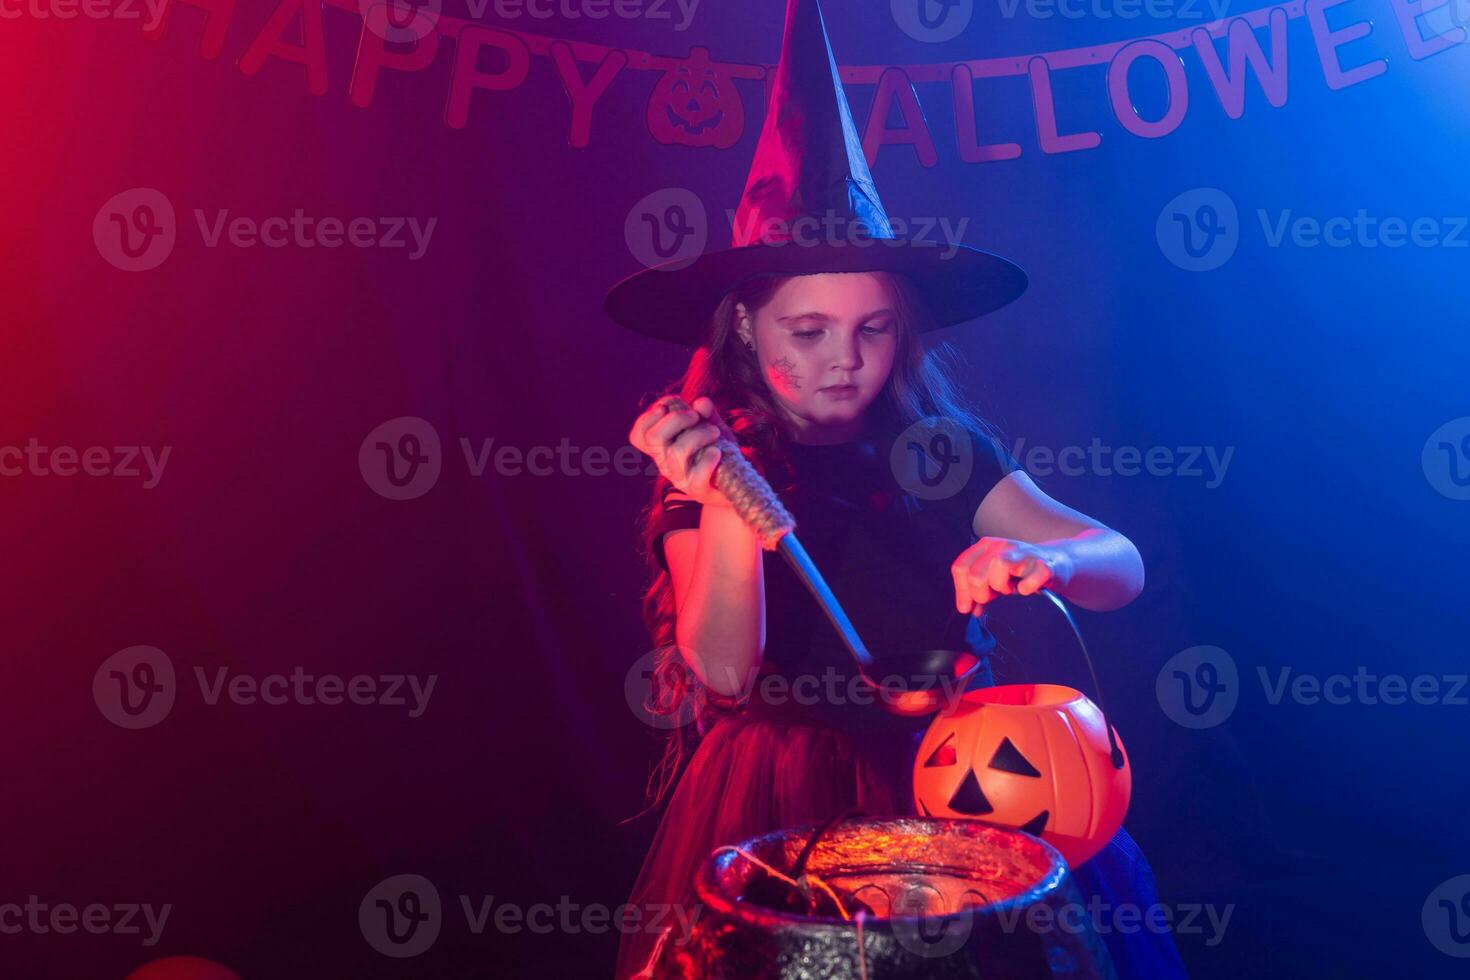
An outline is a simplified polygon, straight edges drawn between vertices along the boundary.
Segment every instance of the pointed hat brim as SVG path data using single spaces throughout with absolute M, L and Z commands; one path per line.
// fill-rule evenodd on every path
M 1025 272 L 1006 258 L 972 247 L 950 243 L 897 238 L 873 239 L 866 242 L 757 244 L 703 253 L 693 260 L 679 259 L 631 275 L 615 285 L 605 298 L 605 311 L 619 325 L 651 337 L 690 346 L 707 342 L 711 317 L 725 293 L 746 280 L 762 276 L 875 271 L 892 271 L 907 275 L 934 314 L 929 330 L 963 323 L 1001 308 L 1018 298 L 1028 286 Z

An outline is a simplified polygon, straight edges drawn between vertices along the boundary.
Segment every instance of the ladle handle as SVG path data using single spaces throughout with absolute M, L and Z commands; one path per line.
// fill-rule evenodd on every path
M 714 484 L 730 501 L 733 508 L 758 537 L 764 550 L 779 551 L 812 593 L 854 659 L 864 677 L 868 676 L 874 660 L 853 625 L 818 569 L 794 533 L 797 524 L 768 482 L 743 455 L 735 444 L 726 438 L 714 444 L 721 450 L 721 459 L 714 476 Z
M 734 510 L 757 535 L 764 550 L 774 551 L 782 538 L 795 529 L 796 523 L 768 482 L 743 455 L 737 445 L 728 439 L 722 439 L 714 444 L 721 451 L 721 458 L 714 476 L 714 484 L 732 504 Z

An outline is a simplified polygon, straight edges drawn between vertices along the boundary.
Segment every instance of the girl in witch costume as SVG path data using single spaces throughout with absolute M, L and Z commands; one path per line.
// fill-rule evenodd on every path
M 660 469 L 645 525 L 645 546 L 656 575 L 644 598 L 644 614 L 656 651 L 651 707 L 671 717 L 670 750 L 654 779 L 655 798 L 668 803 L 628 902 L 642 910 L 673 906 L 694 911 L 693 875 L 714 848 L 780 829 L 814 824 L 856 807 L 875 815 L 912 815 L 911 764 L 928 718 L 901 719 L 851 697 L 852 658 L 794 572 L 761 544 L 713 482 L 726 437 L 767 477 L 796 521 L 802 541 L 872 651 L 967 650 L 984 662 L 996 642 L 986 627 L 984 607 L 999 595 L 1032 595 L 1043 586 L 1087 610 L 1110 610 L 1126 604 L 1140 592 L 1145 575 L 1139 553 L 1125 536 L 1052 499 L 1035 486 L 960 392 L 953 359 L 923 343 L 923 334 L 997 310 L 1024 292 L 1026 276 L 1008 260 L 970 247 L 897 238 L 879 201 L 842 91 L 817 0 L 788 0 L 781 56 L 753 166 L 736 217 L 733 247 L 639 272 L 615 286 L 605 301 L 609 316 L 632 331 L 696 347 L 681 381 L 638 416 L 628 436 Z M 1104 911 L 1157 904 L 1151 868 L 1123 830 L 1072 874 L 1085 899 Z M 1179 978 L 1185 971 L 1167 933 L 1099 929 L 1121 978 Z M 629 978 L 647 969 L 673 933 L 625 932 L 616 975 Z M 894 464 L 915 442 L 931 446 L 935 419 L 953 439 L 920 487 Z M 994 683 L 986 663 L 976 684 Z

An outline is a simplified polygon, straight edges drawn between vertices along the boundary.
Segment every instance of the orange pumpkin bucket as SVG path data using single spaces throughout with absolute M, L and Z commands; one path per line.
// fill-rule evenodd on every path
M 934 718 L 919 747 L 912 776 L 916 807 L 924 816 L 975 819 L 1032 833 L 1053 845 L 1074 869 L 1098 852 L 1120 828 L 1131 796 L 1131 768 L 1117 735 L 1100 707 L 1075 688 L 1053 684 L 1017 684 L 971 690 Z M 1093 664 L 1067 607 L 1048 590 L 1041 590 L 1064 612 L 1076 635 L 1101 698 Z

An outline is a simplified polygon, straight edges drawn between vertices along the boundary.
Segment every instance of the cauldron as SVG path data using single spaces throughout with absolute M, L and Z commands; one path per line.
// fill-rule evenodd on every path
M 1021 832 L 965 820 L 902 818 L 864 818 L 818 827 L 773 832 L 715 852 L 702 866 L 695 881 L 701 913 L 687 943 L 665 943 L 650 971 L 656 980 L 705 978 L 807 980 L 811 978 L 1062 978 L 1116 980 L 1112 961 L 1086 915 L 1082 899 L 1059 852 L 1041 840 Z M 756 901 L 772 871 L 812 875 L 858 911 L 849 918 L 796 914 Z

